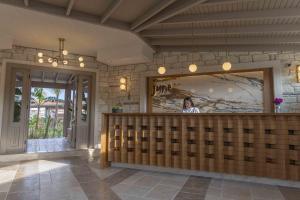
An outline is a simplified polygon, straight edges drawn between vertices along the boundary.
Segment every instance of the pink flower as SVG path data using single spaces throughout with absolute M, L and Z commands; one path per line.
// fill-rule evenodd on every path
M 280 105 L 283 101 L 283 99 L 281 98 L 275 98 L 273 102 L 274 102 L 275 105 Z

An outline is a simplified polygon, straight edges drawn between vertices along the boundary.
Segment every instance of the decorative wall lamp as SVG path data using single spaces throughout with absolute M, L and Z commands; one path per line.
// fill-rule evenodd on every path
M 121 77 L 120 80 L 120 90 L 123 91 L 127 91 L 127 78 L 125 77 Z
M 297 83 L 300 83 L 300 65 L 297 65 L 296 67 L 296 71 Z

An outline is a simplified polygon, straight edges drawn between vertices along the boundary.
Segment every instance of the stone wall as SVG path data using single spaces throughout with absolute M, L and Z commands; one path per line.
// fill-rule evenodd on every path
M 190 73 L 188 70 L 188 66 L 192 61 L 198 65 L 198 71 L 200 72 L 202 66 L 220 66 L 220 68 L 226 57 L 226 52 L 216 52 L 202 53 L 165 53 L 159 54 L 155 60 L 155 63 L 150 63 L 122 66 L 109 67 L 107 77 L 108 75 L 108 85 L 115 85 L 119 83 L 119 78 L 123 76 L 127 77 L 129 81 L 130 98 L 129 99 L 125 93 L 120 91 L 117 87 L 112 87 L 109 97 L 109 103 L 108 107 L 110 111 L 112 105 L 123 103 L 123 112 L 140 112 L 140 93 L 144 88 L 140 80 L 147 73 L 152 73 L 158 75 L 156 62 L 158 65 L 164 62 L 167 69 L 172 71 L 172 73 L 181 74 L 186 74 Z M 230 52 L 229 57 L 232 64 L 245 63 L 251 63 L 273 61 L 277 60 L 282 62 L 281 74 L 282 84 L 282 96 L 286 102 L 282 106 L 282 112 L 300 112 L 300 83 L 296 83 L 295 66 L 287 67 L 287 63 L 290 63 L 299 61 L 300 65 L 300 52 L 293 53 L 293 52 L 275 52 Z M 264 66 L 257 66 L 258 69 Z
M 97 86 L 96 112 L 98 116 L 97 133 L 99 133 L 101 125 L 101 114 L 104 112 L 110 112 L 113 105 L 121 103 L 123 106 L 123 112 L 140 112 L 140 91 L 142 93 L 145 87 L 141 82 L 142 77 L 147 73 L 157 74 L 157 64 L 162 64 L 165 60 L 165 65 L 168 71 L 172 71 L 173 74 L 188 74 L 188 65 L 193 61 L 198 65 L 198 69 L 200 72 L 202 66 L 221 66 L 226 56 L 226 52 L 211 52 L 209 53 L 167 53 L 159 54 L 155 60 L 155 63 L 151 62 L 149 63 L 121 66 L 107 66 L 101 63 L 97 62 L 95 57 L 91 56 L 84 56 L 86 67 L 91 68 L 98 69 Z M 293 67 L 285 67 L 285 63 L 300 60 L 300 52 L 295 53 L 289 52 L 230 52 L 229 55 L 230 59 L 233 64 L 242 63 L 252 63 L 264 61 L 281 60 L 283 63 L 281 72 L 282 78 L 283 96 L 285 100 L 282 111 L 287 112 L 300 112 L 300 84 L 296 82 L 295 72 Z M 11 59 L 21 61 L 28 61 L 37 62 L 37 52 L 43 52 L 45 56 L 51 56 L 57 52 L 53 51 L 41 50 L 39 49 L 16 46 L 10 50 L 0 50 L 0 70 L 1 68 L 3 59 Z M 128 79 L 129 93 L 119 91 L 119 78 L 125 75 Z M 70 64 L 76 66 L 75 61 L 77 55 L 71 54 L 67 57 L 72 60 Z M 95 135 L 96 147 L 99 135 Z M 256 66 L 259 68 L 262 66 Z

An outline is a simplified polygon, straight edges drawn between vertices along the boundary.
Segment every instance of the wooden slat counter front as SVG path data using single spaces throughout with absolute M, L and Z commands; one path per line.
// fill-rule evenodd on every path
M 300 180 L 300 114 L 243 114 L 239 113 L 233 114 L 190 114 L 166 113 L 162 114 L 154 113 L 118 113 L 114 114 L 104 114 L 103 119 L 101 137 L 101 167 L 108 167 L 111 162 L 158 166 L 172 168 L 177 168 L 244 175 L 276 178 L 283 179 Z

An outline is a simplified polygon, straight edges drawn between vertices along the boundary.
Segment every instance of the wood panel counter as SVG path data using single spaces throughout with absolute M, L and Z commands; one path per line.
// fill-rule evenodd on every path
M 108 167 L 111 162 L 156 166 L 171 168 L 176 168 L 243 175 L 295 180 L 300 180 L 300 113 L 285 113 L 279 114 L 269 113 L 224 113 L 202 114 L 162 113 L 104 113 L 103 117 L 101 133 L 101 168 Z

